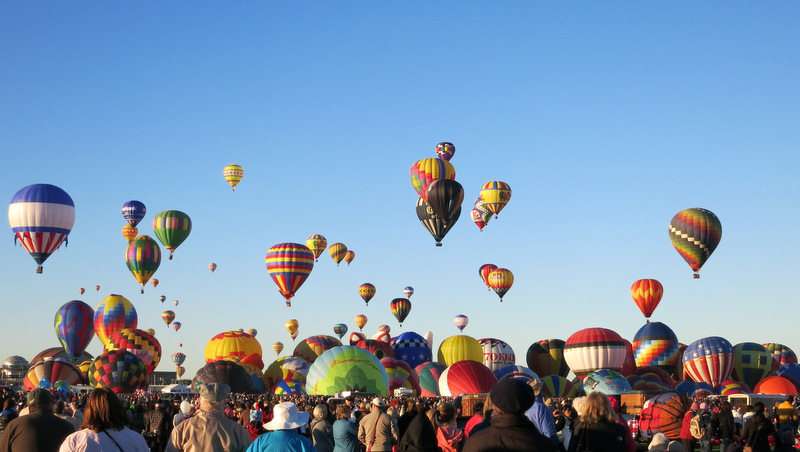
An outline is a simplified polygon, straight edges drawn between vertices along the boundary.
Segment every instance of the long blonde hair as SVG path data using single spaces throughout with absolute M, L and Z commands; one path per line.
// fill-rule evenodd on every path
M 613 410 L 607 396 L 598 391 L 590 393 L 586 398 L 586 402 L 580 420 L 581 422 L 594 423 L 606 421 L 607 422 L 617 422 L 618 418 L 616 414 Z

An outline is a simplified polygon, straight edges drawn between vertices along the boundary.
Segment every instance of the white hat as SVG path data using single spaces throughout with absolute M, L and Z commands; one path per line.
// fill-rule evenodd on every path
M 375 397 L 372 401 L 372 405 L 379 406 L 377 407 L 382 407 L 386 406 L 384 400 L 380 397 Z
M 273 419 L 262 426 L 266 429 L 271 431 L 280 430 L 289 430 L 297 428 L 307 424 L 309 419 L 309 414 L 306 412 L 298 412 L 296 404 L 292 402 L 284 402 L 277 405 L 273 408 Z

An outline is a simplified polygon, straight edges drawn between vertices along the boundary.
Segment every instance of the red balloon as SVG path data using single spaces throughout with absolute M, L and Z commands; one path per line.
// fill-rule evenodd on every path
M 493 372 L 485 365 L 476 361 L 468 360 L 463 360 L 455 363 L 448 367 L 441 375 L 439 381 L 439 391 L 441 396 L 447 396 L 463 394 L 475 394 L 488 393 L 491 389 L 493 385 L 497 383 L 497 379 Z
M 642 279 L 633 283 L 631 287 L 631 296 L 645 317 L 649 319 L 661 300 L 663 295 L 663 287 L 661 283 L 654 279 Z
M 752 389 L 755 394 L 761 393 L 768 394 L 784 394 L 798 396 L 797 389 L 791 381 L 783 377 L 777 376 L 771 376 L 762 380 Z

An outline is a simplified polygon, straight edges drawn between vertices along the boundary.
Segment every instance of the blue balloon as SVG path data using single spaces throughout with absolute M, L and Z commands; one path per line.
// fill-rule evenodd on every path
M 710 384 L 703 382 L 696 382 L 689 380 L 684 380 L 677 384 L 674 391 L 680 395 L 684 395 L 692 398 L 697 397 L 704 397 L 715 393 L 714 389 Z
M 776 371 L 776 375 L 785 378 L 797 387 L 800 388 L 800 364 L 796 363 L 787 364 L 781 365 L 779 369 Z
M 146 213 L 146 208 L 144 204 L 139 201 L 133 200 L 127 202 L 123 204 L 122 209 L 122 213 L 125 219 L 131 227 L 136 227 L 139 222 L 143 219 Z
M 616 371 L 608 369 L 601 369 L 588 374 L 582 381 L 584 391 L 587 395 L 595 391 L 608 395 L 614 395 L 632 391 L 632 387 L 628 381 L 623 375 Z
M 405 362 L 413 369 L 423 363 L 432 361 L 432 351 L 427 341 L 421 336 L 414 332 L 404 332 L 392 339 L 391 346 L 395 353 L 395 358 Z

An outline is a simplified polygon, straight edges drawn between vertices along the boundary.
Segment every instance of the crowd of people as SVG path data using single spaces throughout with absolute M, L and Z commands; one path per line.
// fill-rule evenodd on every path
M 210 451 L 243 452 L 288 451 L 351 452 L 463 452 L 494 451 L 635 452 L 638 447 L 625 419 L 619 415 L 617 399 L 596 392 L 573 399 L 544 399 L 538 382 L 507 379 L 496 383 L 486 398 L 473 404 L 471 417 L 461 416 L 460 398 L 358 397 L 335 398 L 316 396 L 231 394 L 227 384 L 200 384 L 197 397 L 169 399 L 145 392 L 118 395 L 104 387 L 87 394 L 72 394 L 68 401 L 59 393 L 38 387 L 23 397 L 14 392 L 4 391 L 0 419 L 0 452 L 33 451 L 73 452 L 110 451 L 139 452 Z M 770 408 L 759 402 L 747 407 L 732 407 L 725 398 L 693 402 L 682 419 L 679 439 L 671 441 L 662 433 L 655 433 L 647 446 L 650 451 L 710 452 L 713 445 L 721 452 L 742 452 L 745 446 L 752 452 L 782 452 L 794 450 L 799 418 L 792 396 Z

